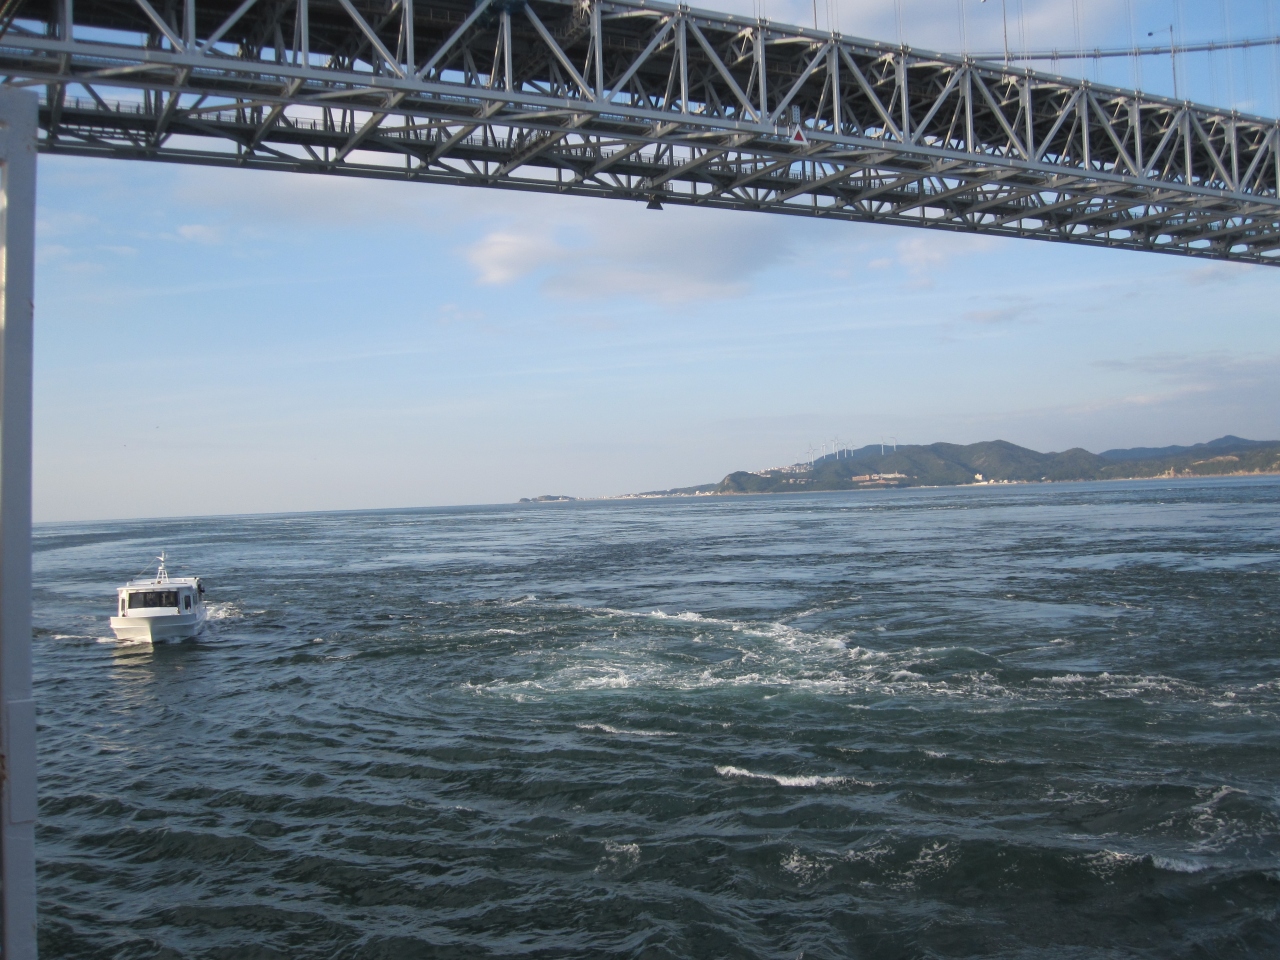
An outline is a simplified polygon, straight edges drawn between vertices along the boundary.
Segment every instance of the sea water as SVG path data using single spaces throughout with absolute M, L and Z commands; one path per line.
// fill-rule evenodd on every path
M 1068 484 L 38 525 L 35 538 L 35 665 L 40 754 L 39 897 L 44 958 L 915 957 L 1273 957 L 1280 945 L 1280 480 Z M 213 620 L 199 641 L 153 647 L 109 639 L 114 590 L 164 548 L 176 574 L 205 577 Z

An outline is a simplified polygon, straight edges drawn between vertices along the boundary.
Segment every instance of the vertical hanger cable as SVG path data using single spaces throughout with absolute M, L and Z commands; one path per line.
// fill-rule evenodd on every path
M 1234 59 L 1229 46 L 1225 52 L 1226 62 L 1228 106 L 1234 110 L 1237 106 L 1234 71 Z M 1229 8 L 1226 0 L 1220 0 L 1219 4 L 1221 20 L 1225 31 L 1228 44 L 1233 40 L 1232 34 Z
M 1280 52 L 1274 44 L 1271 48 L 1272 97 L 1271 116 L 1280 115 Z M 1269 36 L 1275 37 L 1275 24 L 1273 6 L 1273 0 L 1266 0 L 1267 27 Z

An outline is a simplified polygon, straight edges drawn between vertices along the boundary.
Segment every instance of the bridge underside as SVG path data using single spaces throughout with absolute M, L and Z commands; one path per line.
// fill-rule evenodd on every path
M 170 0 L 18 0 L 0 42 L 0 69 L 8 84 L 42 87 L 41 148 L 44 152 L 231 166 L 518 189 L 882 222 L 1265 263 L 1280 263 L 1280 130 L 1275 122 L 1010 67 L 635 0 Z

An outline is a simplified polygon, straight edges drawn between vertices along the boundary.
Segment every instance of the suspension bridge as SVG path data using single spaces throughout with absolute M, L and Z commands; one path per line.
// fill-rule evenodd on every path
M 0 40 L 0 71 L 9 84 L 41 89 L 39 149 L 48 153 L 165 161 L 504 188 L 896 224 L 1263 263 L 1280 256 L 1280 128 L 1274 120 L 1038 72 L 1025 66 L 844 37 L 840 34 L 636 0 L 9 0 L 7 28 Z

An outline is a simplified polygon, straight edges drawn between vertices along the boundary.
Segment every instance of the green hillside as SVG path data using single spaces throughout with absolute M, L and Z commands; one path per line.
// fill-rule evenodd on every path
M 1078 448 L 1058 453 L 1040 453 L 1002 440 L 963 445 L 940 443 L 897 447 L 896 451 L 875 445 L 826 456 L 812 463 L 765 471 L 731 473 L 713 488 L 716 493 L 768 493 L 970 484 L 980 482 L 1024 482 L 1114 479 L 1168 476 L 1208 476 L 1250 473 L 1280 473 L 1280 441 L 1258 442 L 1228 437 L 1192 448 L 1172 448 L 1184 451 L 1168 456 L 1151 456 L 1152 451 L 1143 447 L 1135 459 L 1117 459 L 1124 451 L 1108 451 L 1106 457 Z
M 1190 453 L 1158 459 L 1115 463 L 1107 467 L 1101 475 L 1106 479 L 1169 476 L 1214 476 L 1248 474 L 1280 473 L 1280 441 L 1226 450 L 1219 448 L 1209 452 Z

